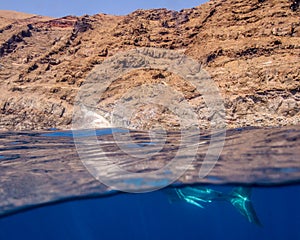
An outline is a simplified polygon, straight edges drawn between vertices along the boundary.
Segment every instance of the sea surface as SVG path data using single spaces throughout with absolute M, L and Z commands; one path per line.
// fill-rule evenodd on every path
M 128 138 L 121 137 L 129 131 L 122 129 L 97 129 L 92 135 L 97 137 L 97 143 L 102 147 L 96 148 L 91 142 L 91 131 L 82 131 L 75 133 L 71 131 L 0 132 L 0 240 L 15 239 L 232 239 L 300 239 L 300 130 L 299 126 L 276 128 L 251 128 L 233 129 L 227 131 L 221 154 L 206 176 L 199 177 L 199 171 L 204 164 L 206 155 L 212 140 L 218 142 L 220 134 L 216 133 L 214 139 L 210 133 L 201 133 L 194 161 L 177 180 L 171 181 L 172 174 L 167 171 L 165 175 L 146 178 L 138 181 L 133 177 L 135 173 L 150 173 L 164 166 L 174 158 L 174 151 L 178 151 L 181 143 L 179 133 L 173 132 L 165 135 L 165 146 L 161 147 L 145 132 L 130 132 L 132 142 L 128 142 Z M 214 190 L 228 195 L 236 186 L 253 190 L 249 199 L 261 225 L 252 223 L 244 216 L 228 201 L 200 201 L 202 208 L 180 198 L 175 201 L 169 190 L 190 188 Z M 101 159 L 108 156 L 124 169 L 132 173 L 121 186 L 127 189 L 127 193 L 113 189 L 99 181 L 82 156 L 94 159 Z M 140 159 L 135 155 L 131 159 L 128 155 L 142 152 L 158 152 L 150 159 Z M 80 154 L 81 146 L 88 141 L 87 155 Z M 113 183 L 121 179 L 112 174 L 107 176 L 114 178 Z M 130 150 L 125 155 L 122 146 Z M 142 189 L 141 193 L 135 193 L 138 189 Z M 188 199 L 199 197 L 195 195 Z

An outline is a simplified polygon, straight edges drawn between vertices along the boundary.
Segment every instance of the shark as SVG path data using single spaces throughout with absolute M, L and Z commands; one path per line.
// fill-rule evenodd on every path
M 169 197 L 170 202 L 181 200 L 200 208 L 204 208 L 204 203 L 210 203 L 214 201 L 224 201 L 228 202 L 237 209 L 239 213 L 245 217 L 249 222 L 257 225 L 262 227 L 262 225 L 256 213 L 251 201 L 251 197 L 252 189 L 249 187 L 235 187 L 232 191 L 228 193 L 224 193 L 220 191 L 212 190 L 214 189 L 204 187 L 196 186 L 188 186 L 184 187 L 176 188 L 178 187 L 167 189 L 167 193 Z

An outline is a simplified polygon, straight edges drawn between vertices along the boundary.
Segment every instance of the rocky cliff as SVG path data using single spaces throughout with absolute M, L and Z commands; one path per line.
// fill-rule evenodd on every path
M 226 113 L 226 122 L 228 127 L 255 126 L 271 126 L 300 124 L 300 18 L 299 1 L 281 0 L 215 0 L 191 9 L 186 9 L 179 12 L 164 9 L 146 10 L 138 10 L 126 16 L 113 16 L 102 14 L 81 17 L 69 16 L 56 19 L 4 11 L 0 11 L 0 78 L 1 84 L 0 107 L 0 129 L 26 129 L 71 128 L 74 100 L 79 90 L 94 67 L 118 53 L 139 47 L 151 47 L 177 50 L 202 64 L 202 68 L 207 71 L 218 87 L 225 103 Z M 112 110 L 113 103 L 124 95 L 128 90 L 140 85 L 154 82 L 172 86 L 182 93 L 204 123 L 208 118 L 200 95 L 194 92 L 193 87 L 184 83 L 181 78 L 172 73 L 155 69 L 133 71 L 114 81 L 106 90 L 99 104 L 108 112 Z M 143 106 L 132 119 L 137 128 L 147 128 L 157 120 L 170 128 L 177 126 L 168 112 L 159 106 Z M 155 112 L 150 120 L 144 117 L 155 107 Z

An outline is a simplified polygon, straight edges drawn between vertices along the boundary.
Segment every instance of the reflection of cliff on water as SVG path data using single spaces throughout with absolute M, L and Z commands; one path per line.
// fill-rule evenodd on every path
M 78 156 L 72 137 L 72 132 L 54 132 L 0 132 L 0 215 L 6 215 L 24 209 L 52 202 L 77 198 L 101 196 L 112 193 L 107 187 L 96 180 L 86 169 Z M 184 175 L 175 184 L 193 184 L 197 183 L 214 184 L 233 184 L 268 185 L 287 184 L 299 182 L 300 178 L 300 163 L 299 159 L 300 151 L 300 126 L 293 126 L 289 127 L 259 129 L 255 128 L 228 130 L 224 148 L 218 161 L 207 177 L 199 179 L 198 174 L 209 144 L 210 136 L 206 134 L 201 135 L 196 159 Z M 172 158 L 176 152 L 180 143 L 180 133 L 168 133 L 165 144 L 161 150 L 151 157 L 151 161 L 126 156 L 115 143 L 110 129 L 96 131 L 102 150 L 95 148 L 86 149 L 91 153 L 92 158 L 97 159 L 104 155 L 113 157 L 122 168 L 132 172 L 145 171 L 150 172 L 167 164 Z M 151 144 L 151 139 L 147 133 L 139 132 L 131 132 L 130 136 L 138 147 L 137 151 L 146 146 L 155 150 L 155 143 Z M 117 131 L 117 135 L 121 136 L 124 131 Z M 88 135 L 82 135 L 82 139 L 88 139 Z M 157 179 L 158 184 L 161 179 Z M 129 188 L 132 183 L 128 183 Z

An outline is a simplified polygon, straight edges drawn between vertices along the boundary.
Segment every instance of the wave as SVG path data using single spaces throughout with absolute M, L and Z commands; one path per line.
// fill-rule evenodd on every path
M 173 170 L 176 171 L 182 167 L 176 165 L 175 170 L 171 168 L 159 175 L 155 175 L 151 173 L 168 165 L 174 158 L 179 148 L 188 148 L 181 144 L 181 132 L 156 133 L 155 139 L 150 132 L 132 131 L 125 129 L 111 129 L 81 130 L 75 133 L 77 137 L 75 146 L 72 131 L 0 132 L 0 216 L 4 216 L 28 209 L 57 202 L 96 197 L 110 196 L 119 192 L 114 190 L 114 182 L 122 182 L 121 186 L 130 192 L 139 188 L 150 191 L 167 186 L 176 187 L 204 184 L 223 185 L 274 186 L 300 183 L 300 126 L 288 126 L 290 127 L 266 128 L 243 128 L 227 130 L 223 149 L 220 156 L 209 173 L 205 176 L 199 177 L 199 171 L 203 165 L 203 160 L 208 154 L 212 134 L 203 132 L 199 136 L 191 135 L 190 137 L 197 146 L 193 162 L 184 169 L 184 174 L 174 181 L 171 179 Z M 100 171 L 105 164 L 107 172 L 111 169 L 109 164 L 115 164 L 130 174 L 125 176 L 113 171 L 104 173 L 105 177 L 113 180 L 109 182 L 113 185 L 104 184 L 87 165 L 87 161 L 94 162 L 100 162 Z M 186 159 L 192 153 L 182 151 L 178 159 L 184 164 Z M 83 143 L 85 155 L 79 155 L 81 143 Z M 145 174 L 146 178 L 134 177 L 135 173 Z M 92 143 L 95 136 L 98 145 Z M 128 133 L 131 138 L 128 142 Z M 219 133 L 213 133 L 216 137 Z

